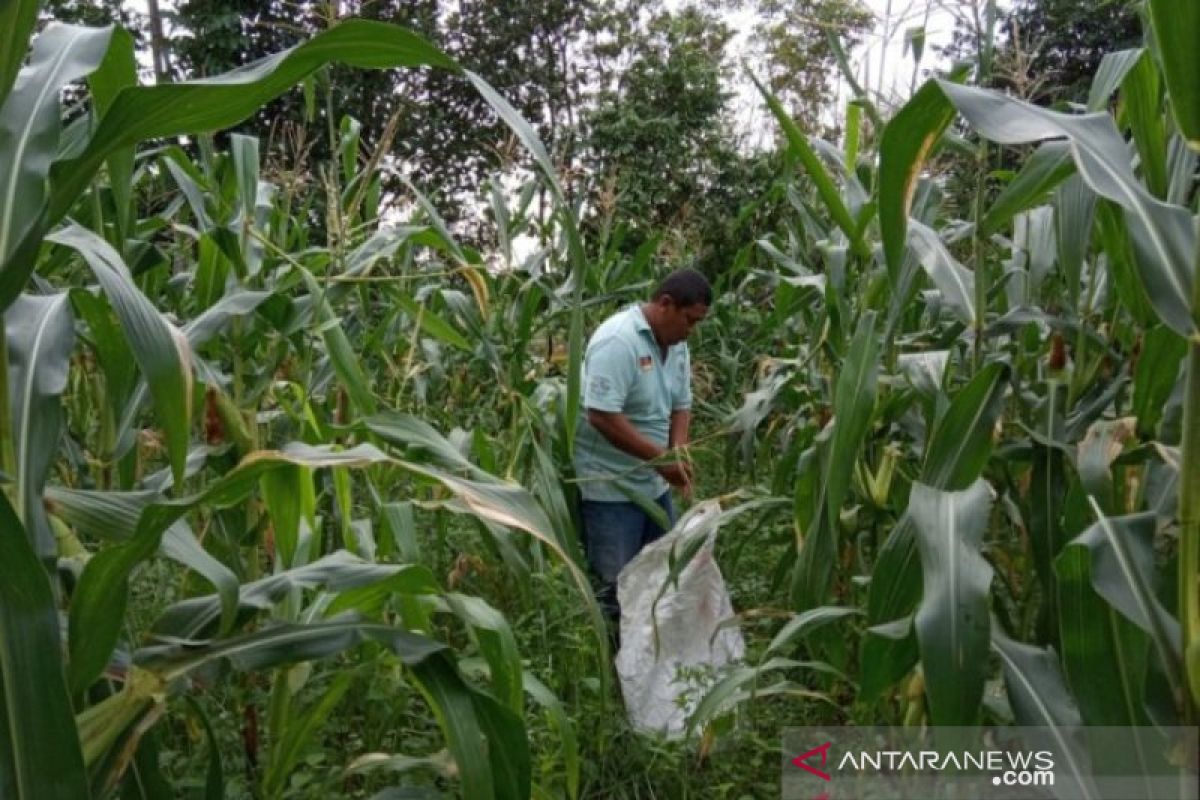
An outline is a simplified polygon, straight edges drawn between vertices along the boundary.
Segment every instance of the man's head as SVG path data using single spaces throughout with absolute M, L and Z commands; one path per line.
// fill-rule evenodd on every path
M 647 319 L 659 344 L 669 346 L 685 340 L 695 325 L 705 318 L 712 301 L 712 290 L 706 278 L 698 271 L 689 268 L 676 270 L 666 277 L 655 291 L 646 310 Z

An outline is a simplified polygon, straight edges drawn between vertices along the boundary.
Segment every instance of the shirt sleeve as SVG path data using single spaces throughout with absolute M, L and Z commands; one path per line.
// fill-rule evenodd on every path
M 636 367 L 633 354 L 623 342 L 616 338 L 610 338 L 594 344 L 587 351 L 585 364 L 586 380 L 583 402 L 584 407 L 606 412 L 618 413 L 623 411 L 626 398 L 636 375 Z
M 680 372 L 672 399 L 672 411 L 683 410 L 689 410 L 692 404 L 690 350 L 683 344 L 679 366 Z

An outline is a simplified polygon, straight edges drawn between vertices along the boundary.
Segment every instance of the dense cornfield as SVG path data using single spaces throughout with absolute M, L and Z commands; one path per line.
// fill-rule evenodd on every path
M 611 673 L 611 651 L 578 539 L 571 464 L 585 335 L 608 311 L 644 296 L 663 271 L 652 245 L 626 254 L 618 238 L 587 233 L 536 133 L 497 91 L 412 33 L 380 23 L 348 19 L 300 46 L 230 74 L 193 82 L 139 85 L 132 39 L 123 30 L 51 24 L 33 39 L 38 4 L 17 0 L 0 5 L 0 376 L 0 464 L 0 797 L 34 800 L 122 797 L 777 797 L 781 728 L 801 724 L 1194 726 L 1200 694 L 1200 305 L 1197 168 L 1200 151 L 1200 4 L 1151 1 L 1148 47 L 1108 54 L 1079 113 L 1048 110 L 950 77 L 930 80 L 894 112 L 855 99 L 839 146 L 805 136 L 765 87 L 790 165 L 775 189 L 791 204 L 787 223 L 748 242 L 716 280 L 718 297 L 694 344 L 696 508 L 708 511 L 750 654 L 701 697 L 683 743 L 659 742 L 630 732 Z M 440 69 L 475 87 L 531 155 L 537 172 L 517 192 L 482 186 L 498 248 L 485 254 L 461 243 L 417 185 L 403 217 L 381 214 L 380 168 L 392 133 L 368 151 L 352 118 L 330 132 L 330 164 L 267 164 L 255 137 L 210 135 L 234 125 L 331 62 L 367 69 Z M 969 206 L 948 201 L 947 171 L 974 187 Z M 66 109 L 62 91 L 83 81 L 87 99 Z M 541 244 L 532 257 L 516 253 L 519 239 Z

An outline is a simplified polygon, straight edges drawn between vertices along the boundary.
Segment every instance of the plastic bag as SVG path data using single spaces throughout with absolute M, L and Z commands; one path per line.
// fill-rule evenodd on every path
M 731 600 L 712 552 L 721 508 L 714 500 L 701 504 L 665 536 L 644 548 L 618 575 L 618 597 L 621 610 L 620 633 L 621 646 L 615 661 L 629 718 L 635 729 L 674 738 L 682 737 L 688 717 L 725 666 L 744 657 L 745 647 L 740 628 L 731 625 L 718 630 L 718 623 L 733 615 Z M 669 577 L 672 547 L 677 561 L 683 559 L 690 548 L 698 545 L 698 549 L 679 575 L 678 586 L 668 586 L 659 598 Z

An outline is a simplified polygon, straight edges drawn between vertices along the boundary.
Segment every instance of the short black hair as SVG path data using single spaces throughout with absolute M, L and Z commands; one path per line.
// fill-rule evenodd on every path
M 665 295 L 669 295 L 679 307 L 691 306 L 699 303 L 710 307 L 712 303 L 712 290 L 710 284 L 703 274 L 692 268 L 676 269 L 666 277 L 655 290 L 651 299 L 656 300 Z

